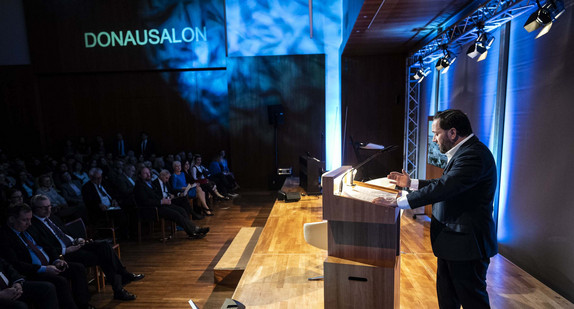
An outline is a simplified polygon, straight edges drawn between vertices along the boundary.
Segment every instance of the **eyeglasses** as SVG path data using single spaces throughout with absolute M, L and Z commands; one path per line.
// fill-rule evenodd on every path
M 35 208 L 46 209 L 51 208 L 52 207 L 51 203 L 50 205 L 42 206 L 38 206 Z
M 18 199 L 23 198 L 23 195 L 18 195 L 14 196 L 11 196 L 11 199 Z

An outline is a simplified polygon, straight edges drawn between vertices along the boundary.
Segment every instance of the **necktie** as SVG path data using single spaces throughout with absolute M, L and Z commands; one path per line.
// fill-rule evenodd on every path
M 68 247 L 72 246 L 72 242 L 66 234 L 55 224 L 48 218 L 46 218 L 45 221 L 48 224 L 55 234 L 56 237 L 63 242 L 66 247 Z
M 49 265 L 49 262 L 43 252 L 27 237 L 28 235 L 21 231 L 20 236 L 25 242 L 30 250 L 37 256 L 41 263 L 41 265 Z

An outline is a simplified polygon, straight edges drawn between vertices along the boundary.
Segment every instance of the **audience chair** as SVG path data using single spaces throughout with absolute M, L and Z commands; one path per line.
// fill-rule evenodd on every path
M 66 228 L 69 235 L 75 238 L 81 238 L 88 239 L 86 226 L 81 218 L 79 218 L 67 223 L 66 224 Z M 88 272 L 94 274 L 94 278 L 90 281 L 96 280 L 96 288 L 98 293 L 105 289 L 105 277 L 104 273 L 98 265 L 89 268 Z M 119 244 L 113 242 L 112 248 L 116 251 L 117 255 L 121 258 L 120 248 Z
M 161 229 L 162 237 L 160 240 L 165 243 L 168 239 L 172 238 L 176 238 L 176 226 L 175 222 L 170 221 L 170 225 L 171 235 L 167 237 L 165 231 L 166 219 L 159 217 L 158 211 L 157 207 L 140 207 L 136 204 L 136 208 L 138 219 L 137 228 L 138 226 L 138 243 L 141 243 L 141 224 L 147 222 L 149 225 L 150 235 L 154 230 L 154 224 L 159 222 Z

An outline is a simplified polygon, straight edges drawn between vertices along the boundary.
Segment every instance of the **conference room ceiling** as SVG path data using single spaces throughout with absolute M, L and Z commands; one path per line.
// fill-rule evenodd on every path
M 408 53 L 416 50 L 423 46 L 445 29 L 473 12 L 483 3 L 489 1 L 465 0 L 365 0 L 355 23 L 344 50 L 344 55 L 372 55 L 388 53 Z

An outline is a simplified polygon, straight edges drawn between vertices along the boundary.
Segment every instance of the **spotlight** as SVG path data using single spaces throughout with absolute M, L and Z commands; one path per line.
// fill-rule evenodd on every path
M 488 51 L 494 41 L 494 37 L 487 34 L 487 33 L 479 31 L 479 35 L 476 41 L 471 45 L 467 51 L 467 56 L 474 59 L 475 57 L 480 56 L 477 60 L 477 62 L 483 60 L 487 57 Z
M 417 83 L 421 83 L 424 78 L 430 73 L 430 68 L 426 67 L 425 66 L 422 57 L 419 57 L 418 62 L 419 69 L 417 70 L 413 76 L 414 79 L 417 80 Z
M 430 68 L 425 68 L 421 66 L 416 72 L 413 76 L 414 79 L 417 80 L 417 83 L 421 83 L 424 78 L 430 73 Z
M 542 7 L 538 0 L 535 2 L 537 2 L 539 9 L 530 16 L 524 25 L 524 29 L 531 32 L 540 28 L 543 27 L 535 38 L 538 38 L 549 32 L 553 22 L 565 11 L 564 4 L 562 0 L 548 0 Z
M 435 64 L 435 68 L 439 71 L 441 71 L 441 74 L 445 74 L 448 70 L 452 64 L 456 60 L 456 56 L 449 51 L 443 48 L 444 56 L 438 60 L 436 66 Z

